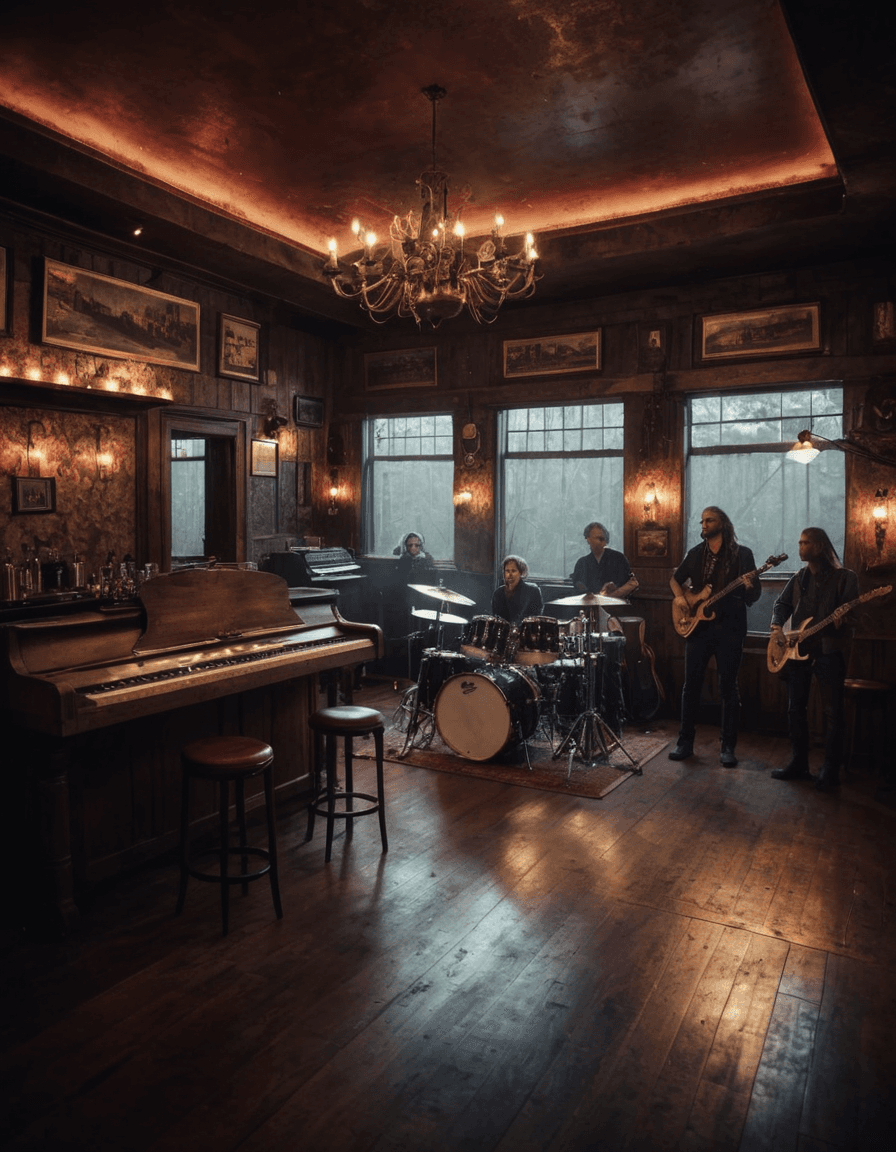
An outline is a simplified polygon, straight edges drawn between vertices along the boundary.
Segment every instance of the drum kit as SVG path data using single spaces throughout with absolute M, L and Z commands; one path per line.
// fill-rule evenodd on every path
M 440 586 L 410 585 L 413 590 L 439 601 L 438 610 L 414 609 L 412 614 L 437 624 L 436 646 L 423 650 L 417 684 L 407 690 L 396 712 L 396 721 L 407 733 L 401 759 L 415 747 L 428 747 L 436 732 L 450 749 L 465 758 L 484 762 L 517 745 L 523 745 L 528 763 L 528 742 L 542 722 L 553 747 L 556 732 L 563 735 L 553 757 L 568 756 L 568 776 L 575 758 L 590 767 L 618 747 L 636 772 L 637 765 L 620 742 L 623 710 L 621 670 L 625 641 L 622 635 L 600 631 L 600 610 L 625 605 L 626 600 L 595 594 L 574 595 L 549 602 L 553 605 L 579 608 L 579 615 L 569 622 L 546 616 L 528 617 L 518 627 L 497 616 L 478 615 L 469 620 L 444 609 L 446 605 L 472 606 L 476 601 Z M 442 623 L 464 624 L 459 652 L 443 648 Z

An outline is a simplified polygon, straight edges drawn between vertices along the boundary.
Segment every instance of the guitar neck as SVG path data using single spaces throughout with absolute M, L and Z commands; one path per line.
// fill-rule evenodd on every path
M 794 642 L 800 643 L 816 634 L 839 617 L 845 615 L 853 608 L 873 598 L 887 594 L 892 590 L 892 585 L 872 590 L 839 607 L 826 617 L 809 628 L 795 636 Z

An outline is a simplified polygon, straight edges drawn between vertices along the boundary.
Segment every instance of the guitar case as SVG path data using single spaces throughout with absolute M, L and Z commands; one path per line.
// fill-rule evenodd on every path
M 655 717 L 665 697 L 664 690 L 656 673 L 654 652 L 646 642 L 646 624 L 644 619 L 639 617 L 618 617 L 625 639 L 625 647 L 623 661 L 623 683 L 626 700 L 626 711 L 629 718 L 636 723 L 647 723 Z

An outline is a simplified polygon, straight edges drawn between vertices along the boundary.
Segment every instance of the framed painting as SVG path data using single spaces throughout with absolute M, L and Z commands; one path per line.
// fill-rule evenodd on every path
M 250 472 L 252 476 L 271 477 L 276 478 L 278 474 L 278 443 L 273 440 L 259 440 L 253 439 L 251 443 L 251 449 Z
M 505 378 L 563 374 L 587 371 L 599 371 L 601 366 L 601 329 L 589 332 L 546 337 L 505 341 L 503 345 L 504 373 Z
M 260 333 L 260 324 L 224 314 L 219 314 L 218 375 L 253 382 L 259 382 L 260 378 L 259 349 Z
M 200 306 L 196 303 L 135 284 L 46 259 L 42 325 L 42 342 L 96 354 L 160 364 L 190 371 L 199 371 Z
M 27 477 L 14 476 L 13 481 L 13 512 L 18 513 L 47 513 L 56 511 L 55 478 Z
M 324 402 L 323 398 L 294 395 L 293 408 L 294 423 L 300 427 L 319 428 L 323 426 L 324 420 Z
M 644 528 L 636 530 L 637 554 L 638 558 L 662 558 L 668 556 L 669 540 L 669 530 L 664 528 Z
M 763 356 L 778 356 L 820 351 L 820 303 L 789 305 L 749 311 L 700 317 L 698 337 L 699 343 L 698 354 L 700 361 L 709 362 Z
M 371 353 L 364 355 L 366 390 L 379 390 L 409 388 L 436 387 L 437 381 L 436 347 Z

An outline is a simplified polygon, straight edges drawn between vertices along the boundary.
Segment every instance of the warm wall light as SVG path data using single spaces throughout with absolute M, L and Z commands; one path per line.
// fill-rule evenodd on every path
M 878 554 L 882 553 L 888 526 L 888 488 L 879 489 L 875 495 L 872 513 L 875 529 L 875 541 Z
M 819 449 L 815 446 L 814 441 L 818 441 L 827 446 L 833 447 L 847 454 L 853 454 L 866 460 L 887 466 L 893 467 L 896 460 L 861 446 L 847 439 L 831 440 L 815 432 L 804 430 L 799 433 L 798 440 L 786 454 L 784 458 L 802 463 L 809 463 L 819 455 Z
M 808 464 L 819 455 L 819 450 L 812 445 L 811 438 L 811 433 L 807 431 L 799 432 L 798 440 L 786 454 L 785 459 L 804 464 Z
M 643 506 L 644 518 L 645 524 L 654 524 L 656 521 L 657 513 L 659 509 L 659 501 L 654 482 L 649 482 L 645 488 Z
M 465 490 L 455 493 L 453 500 L 455 507 L 471 503 L 472 501 L 472 492 L 468 490 Z
M 330 500 L 330 504 L 328 510 L 328 515 L 333 516 L 337 515 L 338 511 L 337 504 L 337 499 L 339 492 L 338 470 L 334 469 L 330 471 L 330 484 L 328 492 Z

